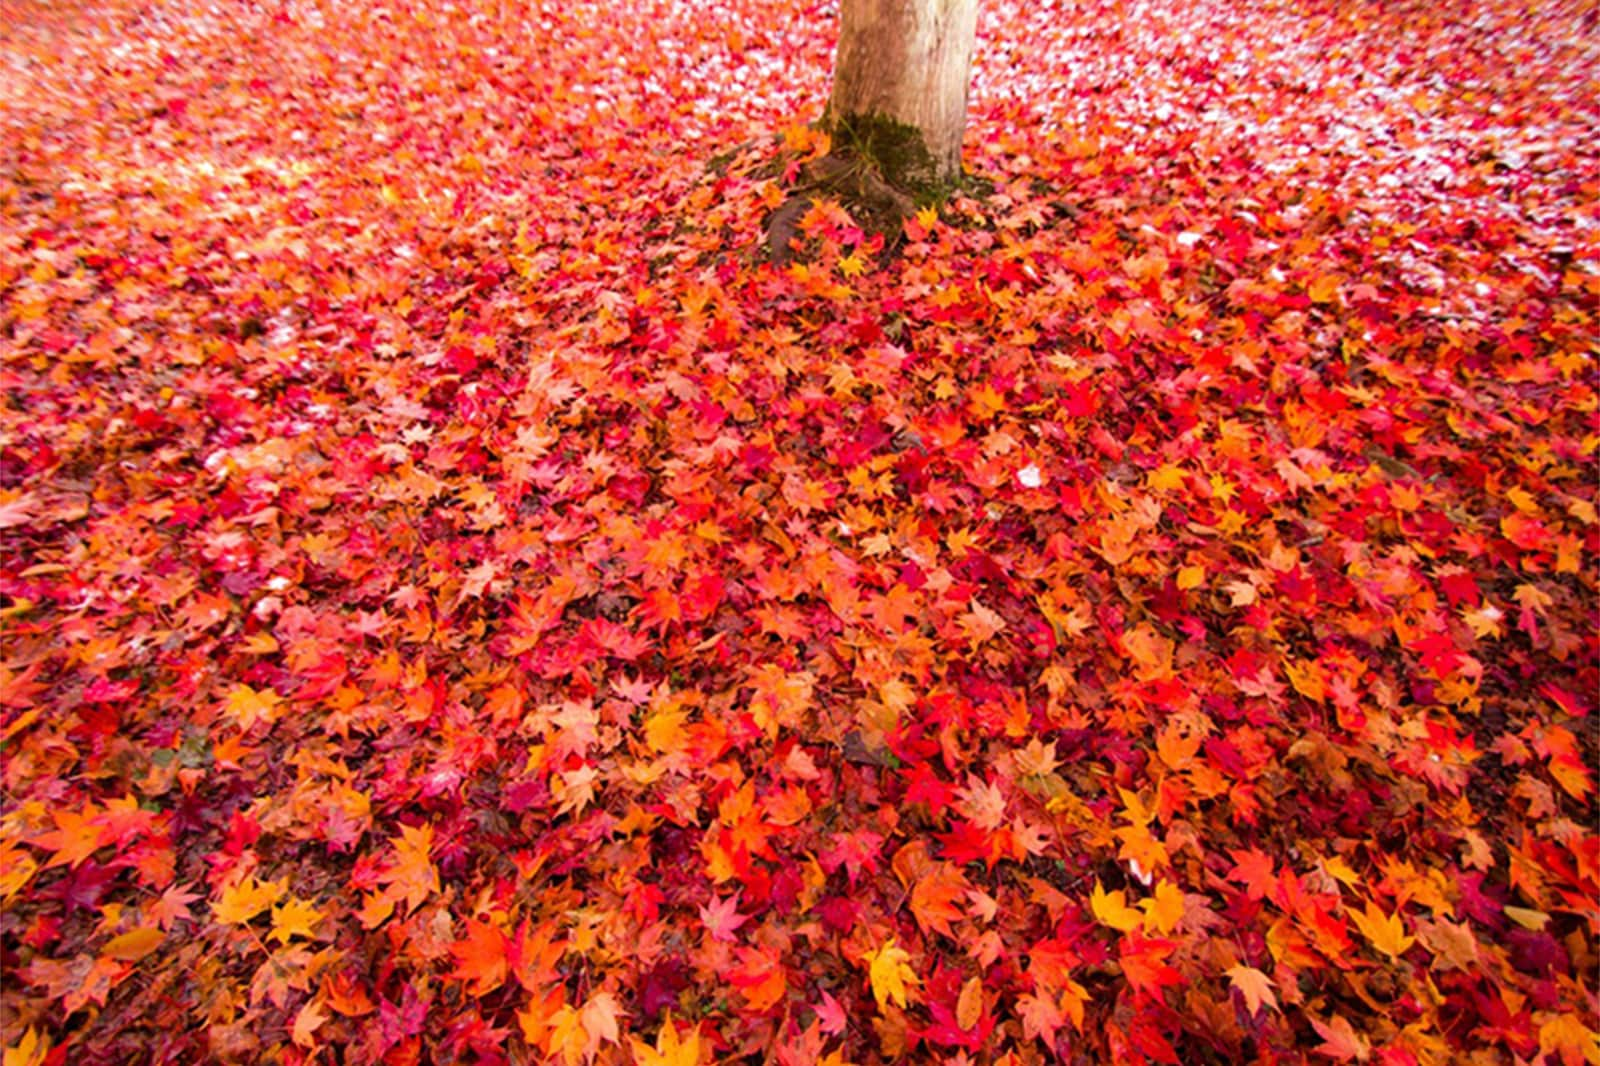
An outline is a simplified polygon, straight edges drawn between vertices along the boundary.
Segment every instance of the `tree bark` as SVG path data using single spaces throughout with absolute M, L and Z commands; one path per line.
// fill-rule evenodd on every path
M 834 135 L 836 148 L 869 157 L 892 183 L 904 185 L 948 185 L 961 174 L 961 142 L 966 120 L 968 83 L 975 36 L 977 0 L 842 0 L 840 33 L 832 91 L 825 122 Z

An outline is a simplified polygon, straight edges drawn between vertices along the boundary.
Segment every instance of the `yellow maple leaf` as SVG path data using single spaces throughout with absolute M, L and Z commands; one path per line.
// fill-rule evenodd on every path
M 1600 1066 L 1600 1037 L 1572 1013 L 1563 1013 L 1551 1017 L 1540 1025 L 1539 1034 L 1540 1051 L 1548 1058 L 1555 1051 L 1562 1062 L 1571 1062 L 1578 1055 L 1590 1066 Z M 1576 1055 L 1568 1056 L 1569 1051 Z
M 653 1049 L 636 1037 L 629 1037 L 636 1062 L 641 1066 L 697 1066 L 701 1056 L 701 1043 L 698 1028 L 690 1027 L 687 1031 L 687 1036 L 680 1037 L 669 1012 L 665 1016 Z
M 1107 893 L 1097 879 L 1089 901 L 1091 910 L 1098 921 L 1120 932 L 1128 932 L 1140 926 L 1143 920 L 1139 911 L 1127 905 L 1123 889 Z
M 8 901 L 29 882 L 38 870 L 38 862 L 15 841 L 0 841 L 0 901 Z M 0 678 L 0 691 L 4 686 L 4 681 Z
M 545 1036 L 545 1050 L 548 1055 L 559 1058 L 567 1066 L 574 1066 L 584 1060 L 589 1037 L 584 1027 L 580 1010 L 567 1003 L 560 1007 L 549 1021 Z
M 1534 497 L 1525 489 L 1519 486 L 1513 486 L 1504 491 L 1503 496 L 1509 502 L 1519 511 L 1530 514 L 1540 514 L 1540 509 Z
M 48 1036 L 40 1036 L 31 1026 L 23 1034 L 17 1043 L 5 1049 L 3 1057 L 3 1066 L 40 1066 L 50 1053 L 51 1043 Z
M 1579 761 L 1564 759 L 1551 759 L 1548 769 L 1551 776 L 1563 790 L 1576 799 L 1583 800 L 1594 790 L 1594 784 L 1586 768 Z
M 652 714 L 645 723 L 645 741 L 655 751 L 662 754 L 671 754 L 679 749 L 685 741 L 683 727 L 688 717 L 687 712 L 676 709 L 663 709 Z
M 227 697 L 226 710 L 238 720 L 241 730 L 248 731 L 259 721 L 273 722 L 277 718 L 282 699 L 274 690 L 267 688 L 257 690 L 242 684 L 234 686 Z
M 1171 881 L 1162 881 L 1156 885 L 1152 897 L 1140 901 L 1139 905 L 1145 915 L 1143 924 L 1146 931 L 1161 934 L 1169 933 L 1177 927 L 1184 914 L 1184 899 L 1182 891 Z
M 908 987 L 913 987 L 919 982 L 913 969 L 909 966 L 910 955 L 896 944 L 892 937 L 880 949 L 865 956 L 869 963 L 869 979 L 874 996 L 881 1011 L 890 1001 L 904 1009 L 907 1005 Z
M 1118 792 L 1124 806 L 1123 815 L 1133 824 L 1139 826 L 1148 826 L 1154 819 L 1156 815 L 1156 809 L 1147 803 L 1145 799 L 1138 793 L 1119 786 Z
M 225 924 L 245 924 L 264 911 L 282 897 L 285 891 L 284 882 L 261 882 L 249 875 L 241 880 L 224 888 L 218 900 L 212 907 L 214 918 Z
M 1398 958 L 1415 942 L 1415 938 L 1405 935 L 1403 922 L 1398 911 L 1391 915 L 1385 915 L 1375 902 L 1369 900 L 1363 912 L 1350 911 L 1350 917 L 1366 938 L 1379 950 L 1392 958 Z
M 101 957 L 127 962 L 137 962 L 154 951 L 164 938 L 164 934 L 158 927 L 140 927 L 113 938 L 100 950 Z
M 1174 491 L 1184 488 L 1187 482 L 1187 475 L 1183 468 L 1175 464 L 1168 463 L 1155 470 L 1149 472 L 1146 477 L 1146 485 L 1153 491 Z
M 970 553 L 972 549 L 980 547 L 980 538 L 978 534 L 969 528 L 964 527 L 948 533 L 945 539 L 946 543 L 953 556 L 960 558 Z
M 310 938 L 314 937 L 316 927 L 323 914 L 309 902 L 292 897 L 287 901 L 274 907 L 271 915 L 272 927 L 268 938 L 276 939 L 281 943 L 287 943 L 295 934 Z
M 1326 698 L 1326 677 L 1321 667 L 1316 661 L 1308 660 L 1302 663 L 1290 661 L 1284 664 L 1285 672 L 1296 692 L 1312 702 L 1323 702 Z
M 1307 290 L 1308 297 L 1315 303 L 1330 303 L 1338 296 L 1340 286 L 1339 279 L 1332 275 L 1322 275 L 1310 284 Z
M 1348 887 L 1352 887 L 1360 881 L 1360 875 L 1339 855 L 1322 861 L 1322 867 L 1328 874 Z
M 804 152 L 811 148 L 818 136 L 827 136 L 819 131 L 800 123 L 792 123 L 784 129 L 783 134 L 786 150 Z
M 1501 623 L 1504 617 L 1503 611 L 1492 604 L 1487 604 L 1477 609 L 1462 607 L 1461 616 L 1479 639 L 1502 636 Z

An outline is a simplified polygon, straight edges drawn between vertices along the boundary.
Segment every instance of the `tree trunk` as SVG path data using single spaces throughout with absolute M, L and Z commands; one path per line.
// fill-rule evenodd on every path
M 946 186 L 961 174 L 961 142 L 966 119 L 968 81 L 975 36 L 977 0 L 842 0 L 840 33 L 833 84 L 825 120 L 838 151 L 862 157 L 876 166 L 888 182 L 904 187 Z

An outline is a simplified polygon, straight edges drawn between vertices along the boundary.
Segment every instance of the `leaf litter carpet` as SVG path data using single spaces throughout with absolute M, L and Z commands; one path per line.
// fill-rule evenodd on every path
M 1592 4 L 1231 0 L 982 4 L 963 193 L 879 238 L 802 183 L 828 81 L 837 10 L 819 3 L 9 3 L 0 28 L 0 735 L 4 1065 L 143 1062 L 1164 1062 L 1597 1063 L 1596 516 L 1597 41 Z M 788 197 L 810 197 L 783 267 L 761 255 L 763 226 Z

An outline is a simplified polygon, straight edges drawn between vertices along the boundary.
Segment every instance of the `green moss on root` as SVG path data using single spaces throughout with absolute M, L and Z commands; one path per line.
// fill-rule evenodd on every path
M 886 183 L 906 193 L 919 204 L 936 202 L 948 196 L 954 186 L 937 180 L 938 167 L 920 131 L 915 127 L 878 114 L 853 114 L 827 117 L 822 124 L 832 139 L 832 154 L 869 168 Z

